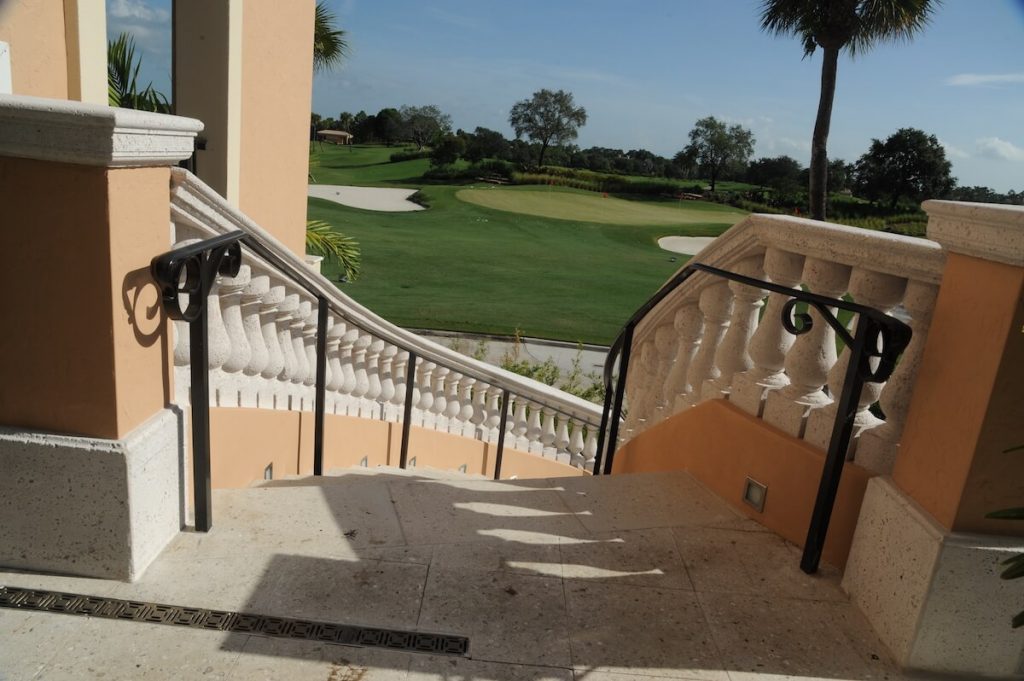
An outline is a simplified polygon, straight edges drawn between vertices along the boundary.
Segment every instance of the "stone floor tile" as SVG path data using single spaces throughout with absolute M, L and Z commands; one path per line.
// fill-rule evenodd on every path
M 331 645 L 313 642 L 250 636 L 245 642 L 228 678 L 235 681 L 343 681 L 358 679 L 362 681 L 401 681 L 407 678 L 407 670 L 412 654 L 402 653 L 387 650 Z
M 373 627 L 416 628 L 428 566 L 415 564 L 380 561 L 349 562 L 301 556 L 276 556 L 272 569 L 277 578 L 266 588 L 256 587 L 263 592 L 263 613 Z
M 494 484 L 483 481 L 476 481 L 484 486 L 473 490 L 472 481 L 455 483 L 440 481 L 392 483 L 392 493 L 407 545 L 495 541 L 508 532 L 538 532 L 573 537 L 586 535 L 586 531 L 580 521 L 562 502 L 557 492 L 503 485 L 499 493 L 485 486 Z
M 411 660 L 408 681 L 461 681 L 465 680 L 480 681 L 573 681 L 573 675 L 570 669 L 482 661 L 456 657 L 416 656 Z
M 560 547 L 564 578 L 590 582 L 601 582 L 693 590 L 670 528 L 657 528 L 647 530 L 631 530 L 594 534 L 592 540 L 583 542 L 563 542 Z
M 863 645 L 863 633 L 855 630 L 863 624 L 845 614 L 852 606 L 832 602 L 726 593 L 698 593 L 700 602 L 707 616 L 714 637 L 733 681 L 751 681 L 775 677 L 846 679 L 853 681 L 863 681 L 898 678 L 898 674 L 880 646 L 873 650 Z
M 604 672 L 585 669 L 575 669 L 574 681 L 652 681 L 652 679 L 678 681 L 711 681 L 716 677 L 706 676 L 663 676 L 653 677 L 648 675 L 611 672 Z M 766 679 L 765 681 L 775 681 Z
M 675 678 L 696 678 L 723 681 L 727 678 L 695 593 L 682 590 L 587 582 L 580 580 L 566 580 L 565 586 L 569 609 L 573 665 L 575 669 Z
M 17 571 L 0 571 L 0 585 L 5 586 L 20 587 L 108 597 L 115 597 L 127 587 L 129 583 L 116 580 L 110 580 Z
M 78 635 L 69 641 L 36 678 L 47 681 L 91 679 L 100 678 L 162 681 L 168 679 L 226 679 L 239 654 L 238 650 L 221 648 L 227 634 L 200 629 L 124 621 L 87 618 L 79 623 Z
M 559 493 L 568 507 L 576 513 L 581 523 L 591 532 L 603 532 L 660 527 L 706 525 L 731 521 L 742 517 L 724 502 L 713 495 L 686 473 L 668 473 L 622 475 L 603 478 L 600 485 L 594 485 L 591 478 L 565 478 L 564 491 Z
M 477 570 L 488 572 L 502 571 L 553 577 L 561 577 L 563 572 L 558 544 L 540 545 L 497 540 L 492 542 L 478 541 L 455 544 L 435 545 L 432 566 L 442 569 Z
M 418 626 L 420 630 L 463 635 L 470 637 L 470 656 L 478 660 L 564 667 L 570 667 L 568 631 L 561 578 L 528 576 L 507 572 L 486 573 L 472 570 L 445 570 L 431 567 Z
M 81 618 L 64 615 L 5 609 L 0 609 L 0 681 L 20 681 L 34 678 L 55 657 L 62 654 L 67 643 L 72 640 L 83 623 Z
M 817 575 L 807 575 L 799 569 L 800 552 L 773 533 L 740 531 L 693 527 L 673 529 L 677 545 L 695 589 L 699 591 L 757 594 L 769 593 L 780 596 L 820 600 L 847 601 L 841 590 L 838 573 L 824 565 Z

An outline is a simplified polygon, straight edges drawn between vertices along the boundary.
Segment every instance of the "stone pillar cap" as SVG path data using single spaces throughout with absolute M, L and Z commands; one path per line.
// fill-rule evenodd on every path
M 929 215 L 927 237 L 941 244 L 946 251 L 1024 268 L 1024 206 L 974 203 L 938 200 L 927 200 L 921 206 Z

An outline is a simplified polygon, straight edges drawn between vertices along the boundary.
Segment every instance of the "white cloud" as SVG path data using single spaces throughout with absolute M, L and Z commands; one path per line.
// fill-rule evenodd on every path
M 946 85 L 957 86 L 986 86 L 1004 84 L 1024 83 L 1024 73 L 986 74 L 980 74 L 966 73 L 952 76 L 946 80 Z
M 143 0 L 108 0 L 108 10 L 111 17 L 118 19 L 131 19 L 143 22 L 158 22 L 167 21 L 170 17 L 169 12 L 164 9 L 151 7 Z
M 779 146 L 783 148 L 787 148 L 793 151 L 800 152 L 809 152 L 811 148 L 810 142 L 806 140 L 799 140 L 787 137 L 779 137 L 778 142 Z
M 947 155 L 953 158 L 957 158 L 962 159 L 971 157 L 967 152 L 939 138 L 939 143 L 944 149 Z
M 976 144 L 979 154 L 991 158 L 1013 161 L 1024 161 L 1024 148 L 1019 147 L 1008 141 L 995 137 L 989 137 L 976 140 Z

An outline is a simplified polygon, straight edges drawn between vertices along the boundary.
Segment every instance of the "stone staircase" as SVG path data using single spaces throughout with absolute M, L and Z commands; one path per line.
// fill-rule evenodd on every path
M 6 680 L 98 677 L 109 679 L 177 678 L 402 679 L 550 679 L 637 680 L 649 677 L 713 680 L 794 677 L 867 680 L 900 678 L 874 633 L 840 590 L 837 572 L 827 569 L 813 578 L 799 571 L 797 549 L 738 514 L 685 473 L 500 481 L 428 469 L 358 468 L 332 471 L 328 476 L 269 481 L 250 488 L 215 491 L 211 533 L 180 532 L 139 582 L 131 583 L 8 572 L 0 574 L 0 584 L 366 626 L 468 636 L 469 657 L 447 657 L 134 622 L 0 609 L 0 678 Z

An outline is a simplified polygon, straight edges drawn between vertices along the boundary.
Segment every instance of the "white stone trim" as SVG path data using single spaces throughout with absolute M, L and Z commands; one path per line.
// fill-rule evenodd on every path
M 1024 268 L 1024 206 L 985 204 L 936 200 L 924 201 L 922 208 L 930 215 L 927 230 L 928 238 L 940 243 L 944 248 L 952 252 Z
M 495 386 L 507 387 L 511 392 L 527 400 L 533 400 L 553 406 L 582 421 L 598 425 L 602 407 L 557 389 L 471 358 L 390 323 L 345 295 L 327 278 L 309 268 L 304 257 L 296 255 L 282 243 L 251 220 L 191 173 L 179 168 L 172 169 L 171 212 L 172 221 L 183 224 L 210 236 L 241 230 L 255 235 L 277 256 L 289 263 L 298 271 L 306 274 L 324 296 L 343 313 L 346 319 L 388 343 L 413 350 L 422 361 L 441 363 L 455 372 L 472 374 Z
M 94 104 L 16 95 L 0 95 L 0 155 L 76 164 L 111 167 L 160 166 L 174 165 L 192 155 L 195 137 L 203 128 L 202 122 L 194 119 L 111 107 Z
M 183 447 L 180 413 L 166 408 L 120 440 L 69 436 L 7 427 L 0 428 L 0 553 L 0 567 L 127 580 L 137 579 L 181 528 L 180 469 Z
M 843 586 L 903 667 L 946 673 L 1004 677 L 1019 676 L 1024 655 L 1024 637 L 1010 626 L 1011 617 L 1021 609 L 1019 584 L 999 579 L 999 562 L 1011 554 L 1024 552 L 1024 538 L 950 533 L 886 477 L 875 477 L 868 483 L 843 580 Z

